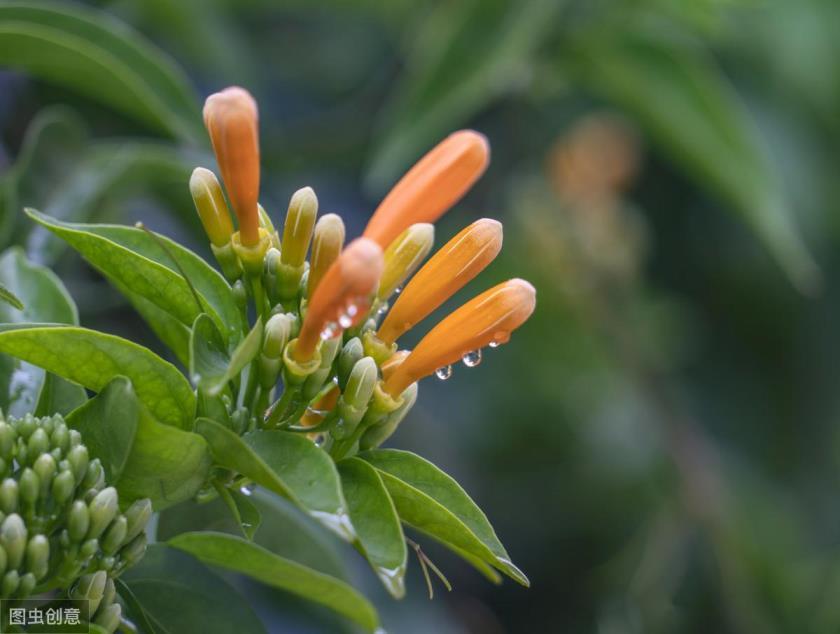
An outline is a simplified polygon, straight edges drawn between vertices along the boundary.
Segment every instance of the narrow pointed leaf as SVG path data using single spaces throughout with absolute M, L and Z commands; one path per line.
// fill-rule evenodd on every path
M 228 382 L 232 380 L 257 356 L 261 347 L 263 328 L 260 317 L 247 335 L 229 356 L 220 335 L 211 320 L 205 316 L 199 316 L 194 325 L 191 341 L 191 378 L 196 385 L 210 396 L 216 396 L 224 389 Z
M 218 488 L 220 496 L 227 506 L 233 516 L 236 523 L 246 539 L 253 541 L 255 535 L 260 526 L 262 519 L 259 510 L 247 496 L 240 492 L 223 487 Z
M 485 515 L 460 486 L 456 481 L 429 462 L 410 452 L 391 449 L 380 449 L 362 453 L 359 457 L 369 462 L 378 470 L 401 518 L 405 522 L 445 543 L 481 559 L 523 585 L 529 585 L 527 578 L 512 562 Z
M 78 313 L 75 305 L 59 278 L 49 269 L 29 262 L 20 248 L 12 248 L 0 255 L 0 282 L 23 301 L 24 307 L 22 311 L 0 302 L 0 322 L 10 323 L 43 322 L 78 324 Z M 55 413 L 65 406 L 79 404 L 87 398 L 84 389 L 53 376 L 47 383 L 45 373 L 42 369 L 23 360 L 0 356 L 0 409 L 14 416 L 21 416 L 51 404 L 50 399 L 60 391 L 62 398 L 48 414 Z M 49 388 L 45 394 L 45 387 Z
M 21 300 L 10 290 L 0 283 L 0 301 L 2 301 L 19 311 L 23 310 L 24 306 Z
M 376 470 L 368 463 L 357 458 L 350 458 L 339 463 L 338 468 L 345 498 L 347 502 L 351 520 L 358 536 L 358 546 L 387 590 L 396 598 L 402 598 L 405 593 L 404 578 L 407 562 L 407 548 L 400 521 L 389 494 Z
M 297 434 L 279 431 L 257 431 L 247 434 L 241 438 L 215 421 L 203 418 L 196 421 L 196 431 L 204 436 L 209 444 L 214 460 L 220 465 L 233 470 L 274 492 L 289 499 L 306 512 L 347 541 L 352 541 L 355 537 L 335 465 L 328 455 L 307 439 Z
M 176 368 L 147 349 L 122 338 L 78 327 L 36 326 L 0 332 L 0 352 L 17 357 L 96 392 L 101 390 L 115 377 L 124 376 L 130 379 L 140 401 L 156 419 L 165 424 L 187 429 L 192 427 L 195 408 L 195 398 L 188 382 Z
M 200 114 L 195 96 L 184 73 L 167 57 L 139 33 L 106 13 L 78 5 L 28 0 L 24 2 L 4 2 L 0 7 L 0 65 L 17 68 L 91 97 L 137 119 L 185 140 L 202 140 L 202 134 Z
M 221 567 L 241 573 L 267 584 L 323 605 L 355 622 L 371 632 L 378 628 L 378 618 L 374 608 L 361 594 L 344 582 L 281 557 L 253 543 L 237 537 L 221 533 L 201 532 L 178 535 L 170 540 L 168 544 L 191 554 L 206 564 Z

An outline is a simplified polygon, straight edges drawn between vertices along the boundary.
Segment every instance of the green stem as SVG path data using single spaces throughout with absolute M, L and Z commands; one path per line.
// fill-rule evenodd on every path
M 287 414 L 291 404 L 293 403 L 294 397 L 300 393 L 300 388 L 296 386 L 286 386 L 280 398 L 272 409 L 270 414 L 264 425 L 265 429 L 273 429 L 284 419 Z

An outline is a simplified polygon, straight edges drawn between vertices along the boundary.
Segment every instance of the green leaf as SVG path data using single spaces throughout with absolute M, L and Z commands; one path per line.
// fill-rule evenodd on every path
M 803 290 L 812 290 L 819 281 L 819 272 L 802 239 L 749 116 L 725 76 L 699 48 L 663 39 L 661 35 L 624 30 L 589 34 L 577 41 L 575 61 L 580 64 L 581 79 L 634 114 L 654 139 L 703 186 L 709 186 L 732 205 L 780 264 L 794 284 Z
M 36 407 L 33 414 L 40 417 L 56 414 L 66 415 L 82 405 L 87 401 L 87 392 L 83 387 L 65 380 L 51 373 L 46 373 L 41 389 Z
M 307 515 L 288 500 L 259 486 L 249 498 L 260 513 L 262 521 L 252 541 L 274 553 L 334 577 L 347 580 L 347 572 L 335 542 L 317 521 Z M 226 510 L 224 501 L 218 499 L 202 504 L 183 504 L 168 509 L 160 514 L 157 530 L 158 541 L 166 541 L 181 533 L 197 531 L 218 531 L 238 535 L 242 530 Z
M 210 447 L 214 459 L 219 465 L 233 470 L 276 493 L 289 499 L 310 515 L 347 541 L 352 541 L 355 536 L 341 489 L 338 474 L 331 458 L 309 440 L 297 434 L 279 431 L 255 431 L 240 437 L 216 422 L 205 418 L 196 420 L 196 431 L 204 436 Z
M 127 617 L 145 634 L 160 634 L 160 631 L 152 623 L 146 612 L 128 585 L 121 578 L 115 578 L 114 581 L 118 594 L 121 599 L 127 611 Z
M 155 508 L 159 510 L 193 497 L 205 483 L 211 461 L 206 443 L 201 436 L 158 423 L 147 414 L 138 401 L 130 381 L 123 377 L 116 377 L 94 398 L 68 416 L 68 424 L 79 430 L 92 456 L 101 459 L 109 481 L 116 486 L 122 498 L 129 501 L 146 497 L 150 498 Z
M 522 78 L 527 75 L 534 53 L 551 30 L 556 12 L 565 4 L 556 0 L 526 0 L 513 3 L 506 0 L 468 0 L 464 2 L 439 3 L 414 30 L 415 40 L 407 55 L 404 71 L 384 114 L 387 124 L 376 147 L 374 158 L 367 177 L 368 184 L 379 191 L 393 182 L 413 161 L 498 98 L 522 85 Z
M 22 311 L 24 308 L 22 301 L 11 291 L 2 284 L 0 284 L 0 300 L 8 304 L 17 310 Z
M 261 318 L 258 318 L 248 335 L 240 343 L 229 357 L 218 330 L 210 319 L 199 316 L 194 325 L 191 341 L 191 358 L 190 373 L 193 383 L 210 396 L 216 396 L 254 359 L 261 349 L 263 327 Z
M 81 433 L 84 441 L 92 457 L 99 458 L 104 468 L 109 482 L 113 483 L 118 481 L 128 460 L 134 442 L 138 424 L 140 407 L 130 381 L 124 377 L 116 377 L 108 383 L 98 395 L 71 413 L 67 418 L 68 425 Z
M 190 328 L 148 300 L 125 289 L 122 285 L 116 284 L 117 288 L 127 299 L 165 346 L 169 348 L 183 367 L 188 369 L 190 362 L 190 356 L 189 349 L 191 334 Z
M 265 629 L 244 598 L 232 587 L 206 566 L 185 552 L 159 544 L 151 544 L 141 561 L 122 575 L 121 579 L 128 588 L 145 616 L 159 634 L 180 634 L 186 632 L 200 632 L 204 634 L 265 634 Z
M 237 537 L 221 533 L 198 532 L 179 535 L 168 542 L 172 546 L 192 554 L 203 562 L 245 574 L 264 583 L 321 604 L 350 619 L 372 632 L 378 628 L 378 618 L 374 608 L 361 594 L 344 582 L 281 557 L 257 545 Z
M 203 134 L 197 100 L 184 73 L 163 53 L 130 27 L 105 13 L 75 5 L 29 1 L 23 2 L 4 2 L 0 8 L 0 65 L 22 69 L 39 77 L 87 95 L 141 121 L 186 140 L 202 140 Z
M 195 409 L 195 398 L 188 381 L 174 367 L 147 349 L 122 338 L 77 327 L 35 326 L 0 332 L 0 351 L 15 356 L 96 392 L 100 391 L 115 377 L 124 376 L 130 379 L 141 403 L 162 423 L 186 429 L 192 428 Z
M 255 534 L 259 527 L 262 520 L 261 515 L 257 507 L 252 502 L 249 497 L 238 491 L 232 490 L 221 486 L 217 488 L 220 496 L 228 507 L 243 535 L 249 540 L 253 541 Z
M 34 210 L 26 209 L 31 218 L 63 239 L 104 275 L 114 280 L 121 287 L 148 300 L 186 325 L 191 326 L 200 313 L 207 312 L 225 334 L 229 328 L 235 332 L 241 318 L 238 309 L 234 306 L 229 287 L 222 281 L 228 294 L 228 302 L 231 309 L 226 316 L 234 321 L 226 322 L 193 281 L 198 295 L 197 300 L 188 283 L 170 260 L 169 253 L 178 258 L 178 264 L 190 263 L 192 271 L 184 270 L 191 282 L 193 272 L 203 277 L 209 273 L 219 275 L 196 255 L 170 241 L 166 244 L 166 250 L 152 237 L 142 230 L 125 227 L 64 223 L 48 217 Z M 124 244 L 145 245 L 145 253 Z M 112 240 L 113 235 L 122 235 L 122 243 Z M 210 284 L 212 291 L 218 291 L 217 287 Z M 145 235 L 145 239 L 141 238 L 137 233 Z
M 369 462 L 378 470 L 402 520 L 446 544 L 466 552 L 486 562 L 525 586 L 530 585 L 526 576 L 513 564 L 485 515 L 455 480 L 424 459 L 410 452 L 392 449 L 381 449 L 364 452 L 358 456 Z
M 0 322 L 12 323 L 35 322 L 48 322 L 72 324 L 78 323 L 78 313 L 75 305 L 62 283 L 52 271 L 29 262 L 20 248 L 13 248 L 4 252 L 0 258 L 0 283 L 21 298 L 25 306 L 22 311 L 0 302 Z M 0 355 L 0 409 L 14 417 L 39 410 L 42 396 L 47 407 L 51 393 L 44 393 L 45 386 L 58 389 L 72 402 L 83 402 L 86 397 L 85 391 L 77 386 L 72 386 L 56 378 L 45 383 L 45 372 L 40 368 L 20 360 Z M 56 403 L 56 409 L 46 413 L 51 414 L 59 411 L 60 403 Z
M 344 495 L 348 505 L 351 520 L 358 536 L 358 546 L 390 594 L 396 598 L 401 598 L 405 595 L 404 577 L 407 564 L 407 548 L 399 518 L 389 494 L 376 470 L 368 463 L 357 458 L 350 458 L 339 463 L 338 467 Z

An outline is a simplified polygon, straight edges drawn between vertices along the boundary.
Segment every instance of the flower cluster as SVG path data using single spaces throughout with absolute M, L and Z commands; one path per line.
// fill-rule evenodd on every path
M 145 526 L 153 511 L 149 500 L 139 500 L 120 513 L 117 489 L 106 486 L 104 469 L 98 459 L 91 459 L 78 431 L 69 427 L 60 415 L 38 418 L 28 415 L 18 419 L 5 417 L 0 413 L 0 592 L 1 599 L 19 599 L 49 590 L 67 590 L 71 598 L 90 598 L 91 590 L 101 598 L 110 595 L 111 599 L 102 603 L 102 609 L 91 607 L 90 614 L 93 621 L 109 632 L 114 632 L 120 620 L 120 605 L 113 603 L 114 587 L 113 578 L 141 558 L 146 548 Z
M 511 279 L 493 287 L 462 305 L 430 330 L 411 351 L 398 350 L 398 339 L 416 326 L 492 262 L 502 247 L 502 224 L 484 218 L 469 225 L 423 263 L 433 248 L 434 222 L 467 192 L 488 166 L 490 149 L 484 136 L 468 129 L 451 134 L 407 172 L 376 209 L 362 236 L 345 245 L 345 228 L 340 216 L 328 213 L 316 221 L 319 201 L 311 188 L 302 188 L 291 197 L 281 236 L 258 201 L 260 179 L 257 105 L 248 92 L 235 86 L 207 98 L 203 114 L 238 230 L 234 227 L 222 186 L 211 171 L 197 167 L 189 185 L 199 215 L 221 269 L 230 282 L 252 299 L 255 311 L 265 324 L 258 370 L 259 427 L 308 432 L 338 459 L 356 450 L 377 446 L 392 433 L 416 399 L 418 380 L 435 373 L 443 379 L 451 373 L 451 364 L 461 360 L 468 366 L 478 365 L 482 348 L 499 346 L 528 319 L 535 307 L 535 289 L 523 279 Z M 283 395 L 273 403 L 274 389 L 282 377 Z

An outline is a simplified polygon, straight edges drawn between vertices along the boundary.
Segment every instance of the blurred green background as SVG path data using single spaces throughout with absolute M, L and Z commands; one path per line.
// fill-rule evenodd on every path
M 134 337 L 160 350 L 151 333 L 103 280 L 23 218 L 24 204 L 62 218 L 132 223 L 139 220 L 207 254 L 186 186 L 192 166 L 213 164 L 199 117 L 204 96 L 232 83 L 251 89 L 260 104 L 264 205 L 278 222 L 294 189 L 312 184 L 324 210 L 340 213 L 356 236 L 387 189 L 424 152 L 452 130 L 470 126 L 488 135 L 494 153 L 490 169 L 472 192 L 437 225 L 437 245 L 476 217 L 492 216 L 505 222 L 504 254 L 447 308 L 512 275 L 531 279 L 538 291 L 538 311 L 507 347 L 487 351 L 480 369 L 457 368 L 449 382 L 424 381 L 418 406 L 388 444 L 418 452 L 454 475 L 483 508 L 533 587 L 494 586 L 443 550 L 423 544 L 455 586 L 429 600 L 415 560 L 409 574 L 409 599 L 392 603 L 355 556 L 323 538 L 381 610 L 388 632 L 600 632 L 840 632 L 840 477 L 838 353 L 840 349 L 840 155 L 840 4 L 831 0 L 530 0 L 269 2 L 265 0 L 124 0 L 87 3 L 0 3 L 0 246 L 22 244 L 34 259 L 54 265 L 78 301 L 83 325 Z M 244 587 L 275 632 L 348 631 L 324 613 L 249 584 Z

